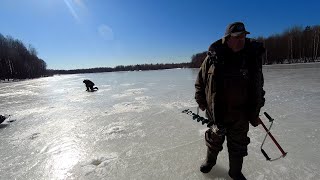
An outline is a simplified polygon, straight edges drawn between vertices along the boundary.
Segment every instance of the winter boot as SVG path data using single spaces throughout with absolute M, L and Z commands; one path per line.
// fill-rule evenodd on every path
M 218 153 L 215 153 L 208 148 L 207 151 L 207 155 L 205 160 L 200 167 L 200 171 L 203 173 L 207 173 L 210 172 L 213 167 L 216 163 Z
M 242 170 L 243 158 L 244 157 L 233 157 L 229 156 L 229 166 L 230 168 L 228 173 L 230 177 L 234 180 L 246 180 L 246 179 L 242 173 L 241 170 Z

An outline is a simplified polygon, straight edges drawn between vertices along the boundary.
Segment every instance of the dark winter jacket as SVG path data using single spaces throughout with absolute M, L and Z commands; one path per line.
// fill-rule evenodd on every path
M 264 95 L 265 93 L 263 89 L 264 81 L 262 71 L 262 55 L 265 49 L 263 47 L 262 43 L 246 38 L 245 48 L 235 54 L 221 39 L 213 43 L 209 48 L 208 54 L 201 66 L 199 72 L 195 85 L 196 90 L 195 94 L 195 98 L 199 106 L 204 106 L 209 119 L 214 121 L 217 123 L 227 121 L 232 118 L 236 118 L 240 116 L 244 116 L 250 121 L 255 120 L 258 116 L 261 108 L 264 104 Z
M 86 87 L 93 87 L 95 84 L 91 81 L 87 79 L 86 79 L 82 82 L 85 83 Z

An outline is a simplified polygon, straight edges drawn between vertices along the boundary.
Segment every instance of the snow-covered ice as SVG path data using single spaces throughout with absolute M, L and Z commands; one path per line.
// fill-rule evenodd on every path
M 209 174 L 202 174 L 198 169 L 205 156 L 206 148 L 203 137 L 206 127 L 192 120 L 190 116 L 180 112 L 185 109 L 196 111 L 197 105 L 194 100 L 194 83 L 198 69 L 173 69 L 171 70 L 67 75 L 56 76 L 24 81 L 0 84 L 0 114 L 11 115 L 10 119 L 0 124 L 0 179 L 112 179 L 116 180 L 123 179 L 188 179 L 192 180 L 215 179 L 230 179 L 227 174 L 228 167 L 227 145 L 219 155 L 217 164 Z M 251 139 L 249 147 L 249 155 L 245 159 L 243 172 L 248 179 L 256 180 L 291 179 L 316 180 L 320 179 L 320 157 L 319 153 L 320 145 L 319 125 L 320 105 L 320 68 L 319 64 L 306 65 L 276 65 L 264 67 L 266 98 L 266 106 L 261 110 L 267 112 L 276 120 L 271 131 L 288 155 L 284 158 L 271 162 L 266 161 L 260 150 L 260 146 L 265 134 L 264 130 L 261 126 L 256 128 L 251 127 L 249 135 Z M 264 148 L 272 158 L 281 154 L 269 137 Z M 98 91 L 92 93 L 86 92 L 82 79 L 90 79 L 99 87 Z M 266 125 L 270 125 L 265 117 L 261 116 Z

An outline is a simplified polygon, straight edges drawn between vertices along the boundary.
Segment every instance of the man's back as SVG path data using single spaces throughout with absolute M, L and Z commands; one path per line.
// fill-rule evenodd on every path
M 94 86 L 95 84 L 91 81 L 87 79 L 82 82 L 85 83 L 87 87 Z

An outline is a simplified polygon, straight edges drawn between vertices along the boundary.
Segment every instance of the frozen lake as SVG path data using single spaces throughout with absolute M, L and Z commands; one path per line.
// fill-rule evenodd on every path
M 91 74 L 64 75 L 17 82 L 0 84 L 0 114 L 10 114 L 12 122 L 6 121 L 0 125 L 0 179 L 6 180 L 15 179 L 90 179 L 94 180 L 101 179 L 115 180 L 134 179 L 170 179 L 174 180 L 185 179 L 193 180 L 214 179 L 230 179 L 227 174 L 228 170 L 228 159 L 226 144 L 223 151 L 219 155 L 217 164 L 209 174 L 203 174 L 198 170 L 205 156 L 206 148 L 203 135 L 206 127 L 192 120 L 190 116 L 180 113 L 186 108 L 196 111 L 197 105 L 194 100 L 194 84 L 198 69 L 175 69 L 170 70 L 131 72 L 119 72 Z M 249 136 L 251 140 L 249 147 L 249 155 L 245 159 L 243 173 L 250 180 L 271 180 L 286 179 L 316 180 L 320 179 L 320 134 L 320 67 L 311 65 L 305 66 L 276 65 L 264 67 L 266 98 L 266 104 L 262 111 L 267 111 L 275 120 L 271 132 L 288 154 L 285 158 L 271 162 L 267 162 L 259 150 L 266 131 L 260 126 L 256 128 L 250 127 Z M 281 154 L 268 137 L 264 148 L 272 158 Z M 83 79 L 90 79 L 99 87 L 99 91 L 91 93 L 85 91 Z M 269 125 L 265 117 L 261 116 L 265 124 Z

